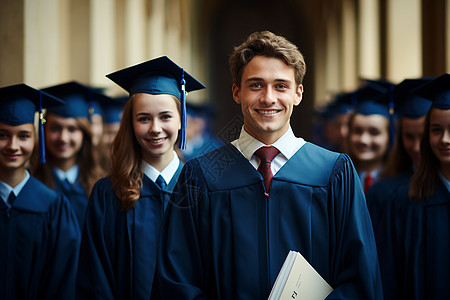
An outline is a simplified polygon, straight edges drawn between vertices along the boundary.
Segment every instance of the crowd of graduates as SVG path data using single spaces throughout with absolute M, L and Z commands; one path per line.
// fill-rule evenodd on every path
M 356 90 L 336 95 L 333 100 L 322 109 L 318 111 L 321 133 L 317 142 L 334 151 L 345 152 L 352 158 L 364 189 L 376 239 L 384 288 L 384 299 L 445 299 L 450 297 L 450 290 L 443 282 L 450 278 L 450 261 L 444 252 L 450 245 L 449 209 L 450 205 L 450 74 L 435 77 L 408 78 L 396 84 L 383 80 L 364 80 L 363 84 Z
M 281 265 L 285 248 L 271 245 L 270 255 L 278 255 L 275 261 L 256 255 L 261 244 L 261 231 L 250 223 L 274 216 L 287 220 L 282 234 L 264 237 L 273 242 L 301 245 L 306 237 L 299 237 L 292 226 L 290 212 L 297 204 L 301 212 L 317 205 L 312 214 L 303 216 L 308 224 L 311 242 L 302 253 L 336 290 L 334 295 L 347 299 L 371 294 L 374 299 L 450 299 L 450 128 L 450 74 L 426 78 L 408 78 L 397 84 L 384 80 L 365 80 L 358 89 L 340 94 L 320 112 L 317 132 L 312 143 L 294 138 L 297 151 L 308 158 L 311 171 L 322 166 L 334 175 L 332 184 L 328 174 L 299 176 L 297 185 L 309 188 L 285 189 L 281 182 L 296 182 L 298 169 L 286 164 L 275 177 L 271 199 L 316 199 L 308 203 L 288 202 L 285 207 L 272 207 L 271 213 L 241 203 L 251 197 L 249 191 L 254 183 L 238 174 L 247 164 L 239 160 L 225 171 L 226 185 L 215 180 L 216 164 L 225 157 L 236 157 L 236 147 L 245 157 L 246 130 L 233 146 L 212 136 L 210 128 L 211 108 L 187 103 L 186 94 L 206 87 L 167 57 L 163 56 L 106 75 L 129 94 L 125 97 L 110 98 L 100 89 L 73 81 L 39 89 L 21 83 L 0 88 L 0 299 L 167 299 L 178 295 L 180 299 L 199 296 L 198 290 L 191 289 L 185 295 L 177 292 L 185 285 L 197 283 L 211 299 L 218 297 L 247 299 L 255 285 L 245 283 L 258 269 L 249 271 L 247 265 L 257 260 L 254 267 L 268 273 L 269 282 L 260 282 L 259 295 L 266 298 Z M 344 189 L 355 193 L 345 197 L 366 198 L 362 203 L 348 199 L 349 206 L 328 203 L 326 209 L 320 205 L 333 193 L 347 194 Z M 330 214 L 346 229 L 328 228 L 329 244 L 323 244 L 319 232 L 330 224 Z M 239 105 L 244 87 L 233 85 L 233 96 Z M 255 178 L 269 200 L 269 187 L 261 185 L 263 180 L 253 169 Z M 354 284 L 345 285 L 357 276 L 357 271 L 367 270 Z M 371 227 L 364 226 L 366 210 L 370 213 Z M 228 197 L 238 197 L 240 204 L 226 202 Z M 329 245 L 315 254 L 313 245 Z M 370 280 L 382 282 L 382 293 L 376 287 Z M 249 235 L 258 237 L 259 243 L 249 242 Z M 243 211 L 258 211 L 254 219 Z M 280 59 L 267 56 L 268 65 Z M 277 141 L 266 142 L 260 139 L 264 145 L 277 145 Z M 347 258 L 352 256 L 358 261 L 350 263 Z M 370 261 L 370 252 L 379 258 Z M 321 259 L 320 253 L 334 258 Z M 340 164 L 325 164 L 326 159 Z M 332 151 L 323 151 L 313 143 Z M 195 202 L 203 198 L 203 206 Z M 325 191 L 321 186 L 332 185 Z

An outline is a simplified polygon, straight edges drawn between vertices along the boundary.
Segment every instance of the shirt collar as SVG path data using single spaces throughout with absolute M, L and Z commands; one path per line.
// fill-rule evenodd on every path
M 155 168 L 143 160 L 141 164 L 142 169 L 145 175 L 149 177 L 155 183 L 157 178 L 160 174 L 163 177 L 167 184 L 168 184 L 177 170 L 180 163 L 180 161 L 175 151 L 173 151 L 174 155 L 174 156 L 170 163 L 160 172 Z
M 63 182 L 66 178 L 70 184 L 74 184 L 76 181 L 78 177 L 79 171 L 79 166 L 77 165 L 75 165 L 65 172 L 58 168 L 54 167 L 54 172 L 59 180 Z
M 0 182 L 0 197 L 6 202 L 11 192 L 13 192 L 16 197 L 17 197 L 29 179 L 30 177 L 28 170 L 25 170 L 26 174 L 25 178 L 17 185 L 13 188 L 6 183 L 1 181 Z
M 292 146 L 299 143 L 301 147 L 306 142 L 301 138 L 296 138 L 290 125 L 287 132 L 274 143 L 270 145 L 276 147 L 288 160 L 292 157 L 298 149 L 299 147 L 294 147 Z M 239 145 L 240 149 L 245 157 L 250 160 L 255 151 L 264 146 L 269 146 L 264 144 L 246 132 L 244 128 L 242 128 L 240 135 L 237 141 Z

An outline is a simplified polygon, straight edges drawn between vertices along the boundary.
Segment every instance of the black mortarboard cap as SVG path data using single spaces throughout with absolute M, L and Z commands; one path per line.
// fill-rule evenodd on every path
M 412 92 L 416 88 L 430 81 L 434 78 L 428 77 L 430 78 L 423 77 L 425 78 L 410 79 L 406 79 L 401 82 L 395 87 L 394 92 L 394 99 L 398 106 L 398 112 L 400 117 L 405 117 L 413 119 L 417 119 L 426 115 L 431 105 L 431 100 Z
M 450 109 L 450 73 L 446 73 L 420 86 L 416 89 L 413 92 L 423 97 L 430 99 L 432 103 L 431 107 L 435 108 L 444 109 Z

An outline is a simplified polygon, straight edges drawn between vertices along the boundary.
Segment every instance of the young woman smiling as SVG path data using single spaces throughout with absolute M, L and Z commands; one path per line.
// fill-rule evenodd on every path
M 124 108 L 121 125 L 112 146 L 112 166 L 109 176 L 100 180 L 94 187 L 87 211 L 82 243 L 78 279 L 78 296 L 82 299 L 149 299 L 151 294 L 156 262 L 156 249 L 160 228 L 166 207 L 183 165 L 174 150 L 175 143 L 180 137 L 180 148 L 184 148 L 185 134 L 185 92 L 204 88 L 204 86 L 178 66 L 167 57 L 162 57 L 106 75 L 113 81 L 129 92 L 130 96 Z
M 34 116 L 36 111 L 42 112 L 42 108 L 60 104 L 61 100 L 23 84 L 0 88 L 0 241 L 0 299 L 74 299 L 76 276 L 81 235 L 75 214 L 67 198 L 52 190 L 30 175 L 27 169 L 37 141 L 34 125 Z M 40 143 L 40 162 L 44 163 L 43 156 L 43 143 Z M 42 134 L 41 127 L 38 133 Z

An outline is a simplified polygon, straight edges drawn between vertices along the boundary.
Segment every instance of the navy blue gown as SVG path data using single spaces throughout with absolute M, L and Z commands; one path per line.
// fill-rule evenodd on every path
M 376 230 L 377 241 L 379 241 L 379 257 L 385 295 L 385 299 L 450 299 L 450 256 L 450 194 L 442 182 L 438 179 L 434 195 L 425 201 L 417 203 L 408 197 L 408 186 L 398 189 L 391 204 L 387 206 L 384 212 L 382 222 Z
M 374 228 L 378 227 L 381 220 L 382 223 L 381 217 L 386 206 L 389 205 L 393 198 L 393 194 L 400 188 L 409 186 L 409 183 L 413 174 L 412 172 L 403 175 L 391 176 L 381 179 L 376 182 L 370 187 L 366 196 L 367 200 L 367 204 Z
M 0 199 L 0 265 L 2 269 L 0 273 L 0 299 L 75 299 L 76 274 L 78 265 L 79 250 L 81 235 L 76 217 L 68 201 L 62 194 L 58 194 L 31 176 L 9 210 Z
M 55 186 L 54 190 L 62 193 L 68 198 L 76 214 L 80 228 L 81 232 L 83 227 L 84 222 L 85 214 L 88 202 L 88 196 L 86 192 L 81 185 L 78 179 L 73 185 L 67 182 L 63 182 L 55 175 L 52 177 L 54 178 Z
M 273 177 L 269 198 L 265 196 L 262 177 L 242 154 L 233 145 L 228 145 L 186 163 L 173 194 L 161 232 L 160 246 L 158 252 L 157 277 L 154 282 L 155 298 L 167 299 L 267 299 L 267 298 L 289 250 L 299 251 L 335 290 L 327 299 L 382 299 L 382 289 L 373 230 L 360 181 L 352 163 L 347 155 L 334 153 L 307 142 Z
M 165 193 L 160 190 L 154 182 L 144 175 L 141 193 L 135 208 L 125 211 L 121 211 L 119 200 L 113 192 L 110 180 L 106 178 L 99 180 L 93 188 L 87 210 L 81 248 L 77 290 L 77 299 L 149 299 L 151 294 L 156 261 L 156 251 L 160 228 L 169 197 L 165 197 Z M 178 169 L 167 186 L 166 191 L 171 193 L 181 172 L 182 164 L 180 163 Z

